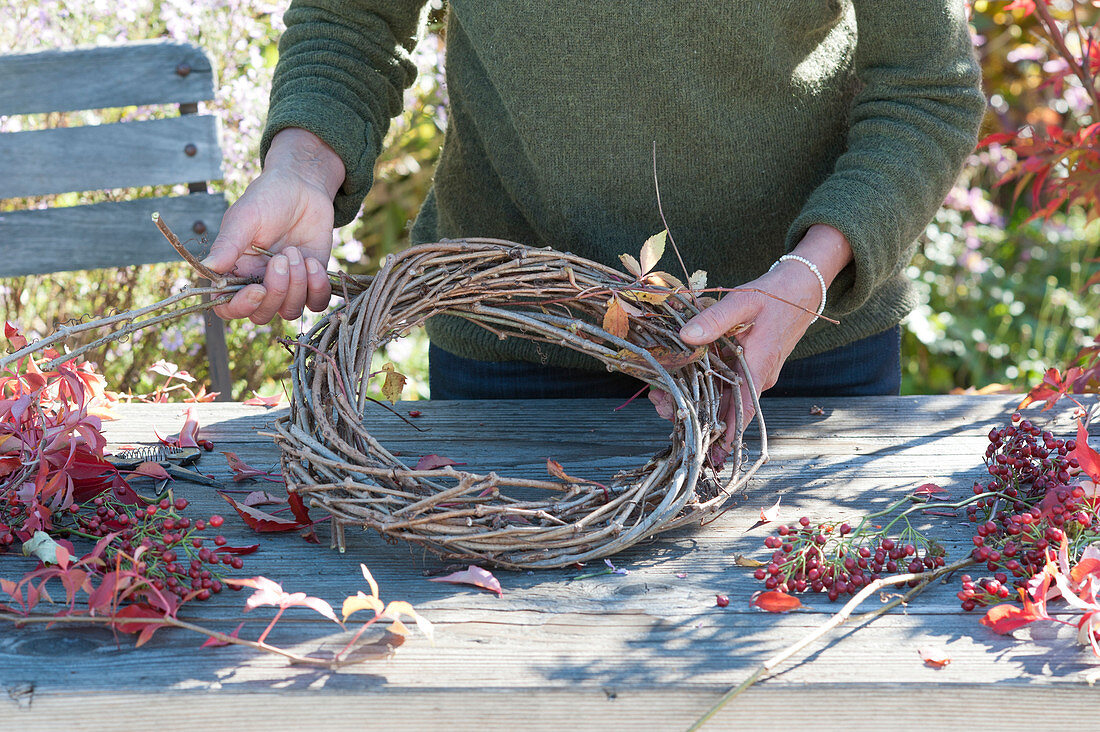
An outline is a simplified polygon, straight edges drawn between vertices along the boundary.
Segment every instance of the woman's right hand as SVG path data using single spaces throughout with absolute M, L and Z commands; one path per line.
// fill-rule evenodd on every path
M 224 215 L 219 233 L 203 263 L 215 272 L 240 276 L 263 275 L 263 283 L 246 285 L 227 303 L 216 308 L 215 312 L 224 319 L 247 318 L 257 324 L 267 324 L 277 315 L 289 320 L 298 318 L 306 306 L 315 312 L 325 309 L 329 303 L 330 285 L 326 270 L 331 251 L 334 216 L 333 200 L 345 176 L 344 164 L 332 149 L 310 132 L 296 127 L 281 130 L 272 140 L 263 171 Z M 254 246 L 272 252 L 270 257 L 255 252 Z

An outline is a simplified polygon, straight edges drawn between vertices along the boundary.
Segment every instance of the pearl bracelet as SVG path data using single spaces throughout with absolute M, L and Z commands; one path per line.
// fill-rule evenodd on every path
M 821 290 L 821 301 L 811 325 L 818 320 L 826 305 L 827 289 L 825 281 L 821 273 L 816 265 L 807 259 L 798 255 L 790 254 L 785 254 L 778 258 L 771 266 L 768 271 L 772 271 L 781 262 L 785 260 L 794 260 L 802 263 L 808 267 L 817 278 L 819 282 Z

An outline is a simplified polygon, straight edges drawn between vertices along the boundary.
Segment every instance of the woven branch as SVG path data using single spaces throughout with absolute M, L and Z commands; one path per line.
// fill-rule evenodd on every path
M 385 536 L 417 544 L 443 556 L 516 568 L 550 568 L 609 556 L 655 534 L 706 518 L 743 486 L 767 459 L 767 439 L 759 402 L 753 399 L 762 442 L 758 457 L 747 466 L 738 423 L 731 456 L 732 476 L 722 485 L 707 465 L 710 448 L 722 438 L 722 387 L 734 394 L 734 414 L 740 415 L 740 385 L 747 371 L 739 345 L 725 338 L 722 343 L 740 368 L 734 369 L 708 349 L 688 350 L 677 335 L 681 325 L 699 311 L 686 291 L 671 294 L 659 304 L 636 301 L 644 316 L 630 319 L 629 340 L 616 337 L 600 328 L 611 293 L 651 290 L 615 270 L 574 255 L 497 240 L 472 238 L 416 246 L 390 257 L 379 274 L 369 279 L 343 278 L 348 302 L 331 312 L 297 342 L 292 370 L 293 389 L 290 414 L 276 422 L 276 442 L 281 450 L 287 486 L 333 516 L 333 544 L 343 551 L 348 526 L 377 530 Z M 614 371 L 629 374 L 670 395 L 676 408 L 670 445 L 639 468 L 618 473 L 608 486 L 582 481 L 522 479 L 458 470 L 451 466 L 418 471 L 391 453 L 369 431 L 365 419 L 373 401 L 367 395 L 374 352 L 440 313 L 464 317 L 503 338 L 514 337 L 560 345 L 590 355 Z

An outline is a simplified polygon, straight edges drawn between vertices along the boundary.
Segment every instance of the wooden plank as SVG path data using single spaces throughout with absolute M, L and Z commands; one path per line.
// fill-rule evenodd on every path
M 188 103 L 212 99 L 214 94 L 212 65 L 202 49 L 190 44 L 166 41 L 148 41 L 115 46 L 45 51 L 36 53 L 0 55 L 0 115 L 15 115 L 143 105 Z M 182 64 L 190 69 L 184 74 L 177 73 Z
M 747 600 L 761 584 L 731 559 L 740 553 L 763 559 L 769 527 L 751 527 L 776 490 L 785 490 L 781 518 L 789 520 L 803 511 L 817 519 L 877 507 L 912 489 L 897 474 L 929 463 L 932 453 L 914 437 L 877 430 L 876 448 L 847 463 L 840 459 L 857 439 L 854 427 L 776 442 L 782 456 L 766 467 L 737 508 L 702 528 L 683 529 L 631 548 L 613 559 L 630 573 L 575 579 L 595 567 L 528 572 L 496 570 L 505 596 L 426 580 L 448 564 L 404 545 L 390 546 L 375 534 L 349 532 L 345 555 L 306 542 L 293 533 L 261 537 L 262 550 L 245 558 L 244 576 L 262 575 L 335 604 L 364 586 L 358 563 L 368 563 L 385 600 L 407 599 L 437 625 L 435 644 L 415 633 L 389 660 L 369 662 L 334 673 L 320 672 L 237 648 L 198 650 L 194 635 L 163 630 L 140 650 L 104 629 L 0 628 L 0 684 L 8 690 L 8 714 L 23 728 L 74 727 L 71 709 L 76 699 L 87 717 L 150 700 L 170 718 L 200 703 L 213 725 L 284 726 L 302 712 L 322 728 L 360 727 L 364 718 L 398 729 L 507 727 L 522 713 L 524 728 L 684 728 L 759 663 L 824 621 L 840 606 L 817 595 L 803 596 L 807 609 L 783 616 L 754 612 Z M 1080 715 L 1083 673 L 1096 669 L 1098 660 L 1072 642 L 1073 629 L 1038 623 L 1009 636 L 997 636 L 978 623 L 980 614 L 960 611 L 954 582 L 937 586 L 904 609 L 810 646 L 779 673 L 735 701 L 712 723 L 715 729 L 782 723 L 820 726 L 821 718 L 854 729 L 881 729 L 883 715 L 896 720 L 902 703 L 905 719 L 944 728 L 983 729 L 1003 724 L 1003 705 L 1028 705 Z M 511 449 L 574 430 L 596 429 L 565 440 L 579 461 L 586 441 L 609 463 L 614 442 L 628 452 L 641 434 L 657 440 L 668 426 L 639 415 L 640 431 L 616 428 L 618 416 L 585 402 L 463 403 L 416 403 L 435 443 L 474 446 L 470 433 L 480 436 L 486 456 L 506 462 Z M 255 436 L 283 411 L 223 404 L 195 405 L 202 435 L 259 467 L 276 461 L 270 440 Z M 852 424 L 888 424 L 874 417 L 914 404 L 920 417 L 906 431 L 950 434 L 972 415 L 956 404 L 945 421 L 929 417 L 934 411 L 924 398 L 847 400 L 828 418 Z M 183 405 L 123 405 L 104 427 L 112 445 L 173 432 L 181 426 Z M 269 639 L 300 652 L 334 651 L 351 633 L 304 610 L 291 609 Z M 257 540 L 209 487 L 179 483 L 175 495 L 189 498 L 194 518 L 216 511 L 228 517 L 221 531 L 233 545 Z M 181 617 L 228 630 L 236 626 L 246 594 L 225 592 L 187 607 Z M 969 526 L 951 519 L 914 516 L 955 557 L 967 552 Z M 197 467 L 236 489 L 273 488 L 269 483 L 233 483 L 223 458 L 215 452 L 203 455 Z M 939 671 L 923 665 L 917 651 L 923 644 L 943 647 L 953 663 Z M 272 607 L 249 612 L 242 637 L 255 637 L 272 615 Z M 950 468 L 969 475 L 982 471 L 981 455 L 954 454 Z M 799 423 L 803 406 L 790 402 L 769 407 L 777 422 Z M 6 578 L 31 566 L 30 560 L 5 555 Z M 967 427 L 955 439 L 978 447 L 983 437 Z M 727 609 L 714 606 L 718 591 L 734 599 Z M 816 478 L 806 480 L 811 465 L 820 465 Z M 965 494 L 961 479 L 951 488 Z
M 203 729 L 212 732 L 238 732 L 242 730 L 307 729 L 360 732 L 368 719 L 371 728 L 413 732 L 444 729 L 459 732 L 481 732 L 488 729 L 545 731 L 574 730 L 686 730 L 722 694 L 722 689 L 592 687 L 577 689 L 527 689 L 519 697 L 512 688 L 451 690 L 391 688 L 375 677 L 347 681 L 343 674 L 313 673 L 286 684 L 273 681 L 237 691 L 116 691 L 79 698 L 79 713 L 74 713 L 74 697 L 13 687 L 4 710 L 14 729 L 98 732 L 109 718 L 112 730 L 146 732 L 151 716 L 119 712 L 147 708 L 154 698 L 157 730 L 193 729 L 196 716 L 201 715 Z M 869 687 L 828 684 L 807 688 L 762 684 L 723 709 L 704 730 L 770 729 L 778 724 L 790 729 L 841 729 L 852 732 L 881 732 L 885 725 L 905 729 L 996 731 L 1003 730 L 1006 709 L 1041 709 L 1044 729 L 1079 729 L 1091 689 L 1028 687 L 1020 684 L 984 685 L 971 683 L 937 687 L 914 687 L 885 681 Z
M 60 208 L 0 213 L 0 239 L 4 244 L 4 256 L 0 258 L 0 277 L 145 264 L 180 260 L 178 255 L 151 221 L 151 214 L 157 210 L 191 251 L 202 257 L 219 230 L 222 216 L 227 206 L 223 194 L 192 194 L 187 196 L 142 199 Z M 202 238 L 192 232 L 193 224 L 202 221 L 206 230 Z
M 11 198 L 69 192 L 145 186 L 220 179 L 222 158 L 218 142 L 216 117 L 208 115 L 187 115 L 173 118 L 0 134 L 0 160 L 4 160 L 5 173 L 0 179 L 0 198 Z M 188 145 L 194 145 L 194 155 L 187 155 Z

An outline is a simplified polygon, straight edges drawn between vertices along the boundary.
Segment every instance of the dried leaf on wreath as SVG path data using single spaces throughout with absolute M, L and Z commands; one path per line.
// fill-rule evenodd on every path
M 603 330 L 610 334 L 619 338 L 625 339 L 629 332 L 629 318 L 619 298 L 613 295 L 608 301 L 602 324 Z
M 399 402 L 406 380 L 405 375 L 397 371 L 394 364 L 388 362 L 383 365 L 381 370 L 385 373 L 384 381 L 381 390 L 384 398 L 393 403 Z
M 656 267 L 663 255 L 665 249 L 668 232 L 666 229 L 648 238 L 641 248 L 639 262 L 642 274 L 648 273 Z

